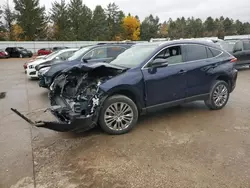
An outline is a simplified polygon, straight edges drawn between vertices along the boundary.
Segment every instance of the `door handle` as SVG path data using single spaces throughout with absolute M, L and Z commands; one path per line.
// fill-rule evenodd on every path
M 182 70 L 181 70 L 177 73 L 179 74 L 183 74 L 187 72 L 188 71 Z

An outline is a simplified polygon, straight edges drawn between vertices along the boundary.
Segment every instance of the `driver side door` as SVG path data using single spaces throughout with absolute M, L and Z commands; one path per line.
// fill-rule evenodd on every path
M 149 111 L 153 111 L 157 108 L 162 108 L 174 105 L 184 100 L 187 94 L 187 77 L 185 68 L 185 64 L 183 61 L 183 45 L 175 45 L 177 46 L 166 47 L 158 52 L 149 62 L 146 67 L 143 68 L 142 71 L 144 77 L 146 96 L 146 104 Z M 151 63 L 158 58 L 161 59 L 166 59 L 167 65 L 154 68 L 153 69 Z

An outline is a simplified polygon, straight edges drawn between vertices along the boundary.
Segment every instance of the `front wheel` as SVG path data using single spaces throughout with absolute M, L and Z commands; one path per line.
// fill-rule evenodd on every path
M 123 134 L 128 132 L 136 125 L 138 118 L 138 111 L 137 107 L 133 101 L 129 98 L 125 96 L 121 95 L 115 95 L 106 99 L 104 103 L 102 110 L 101 108 L 99 119 L 99 123 L 101 127 L 105 132 L 109 134 L 118 135 Z
M 212 110 L 217 110 L 221 109 L 227 104 L 229 97 L 229 88 L 228 84 L 224 81 L 220 80 L 216 80 L 213 85 L 210 92 L 209 98 L 206 100 L 205 101 L 206 106 Z

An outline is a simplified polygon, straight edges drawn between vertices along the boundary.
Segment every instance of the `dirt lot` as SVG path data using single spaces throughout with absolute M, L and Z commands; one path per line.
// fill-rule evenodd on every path
M 160 113 L 149 115 L 141 118 L 138 126 L 129 134 L 118 136 L 110 136 L 105 134 L 97 128 L 84 134 L 58 133 L 48 130 L 36 128 L 29 125 L 10 111 L 10 107 L 16 108 L 34 117 L 34 113 L 48 106 L 47 91 L 38 87 L 37 82 L 28 80 L 25 75 L 22 66 L 25 59 L 11 59 L 7 60 L 0 60 L 1 67 L 0 72 L 0 92 L 7 92 L 0 95 L 0 188 L 30 188 L 34 187 L 41 188 L 78 188 L 91 187 L 114 188 L 131 187 L 135 188 L 144 187 L 195 187 L 202 188 L 209 187 L 216 188 L 231 187 L 250 187 L 250 96 L 250 70 L 240 70 L 236 90 L 232 94 L 228 104 L 222 111 L 209 111 L 201 101 L 166 110 Z

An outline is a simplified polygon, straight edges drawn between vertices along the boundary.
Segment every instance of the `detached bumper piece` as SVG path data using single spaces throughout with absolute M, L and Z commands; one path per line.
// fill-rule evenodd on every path
M 96 123 L 93 121 L 93 117 L 91 116 L 84 117 L 80 116 L 81 117 L 72 116 L 72 120 L 62 121 L 65 118 L 63 114 L 64 109 L 60 107 L 61 108 L 57 107 L 59 108 L 51 107 L 53 108 L 49 109 L 54 116 L 60 121 L 58 122 L 54 121 L 52 122 L 40 121 L 36 121 L 34 122 L 30 119 L 17 110 L 12 108 L 11 109 L 11 110 L 27 122 L 33 126 L 40 127 L 52 130 L 59 132 L 68 132 L 70 131 L 80 133 L 78 132 L 83 132 L 95 127 Z

